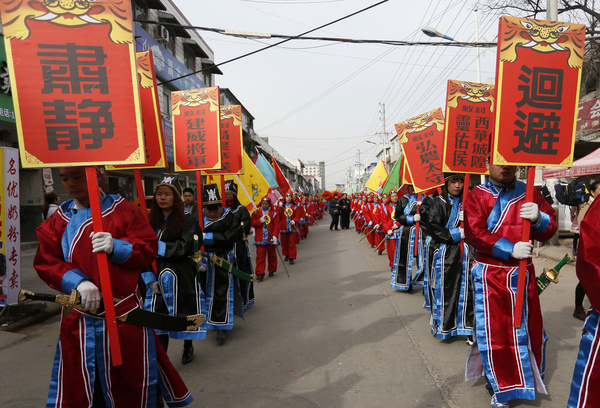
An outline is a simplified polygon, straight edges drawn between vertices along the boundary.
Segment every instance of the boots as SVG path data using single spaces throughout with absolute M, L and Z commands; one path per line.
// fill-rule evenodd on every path
M 576 306 L 576 307 L 573 313 L 573 317 L 574 317 L 580 320 L 585 321 L 587 316 L 587 314 L 583 306 Z

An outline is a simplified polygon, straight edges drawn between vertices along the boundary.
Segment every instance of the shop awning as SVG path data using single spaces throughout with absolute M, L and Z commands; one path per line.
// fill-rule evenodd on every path
M 563 167 L 547 167 L 543 169 L 542 174 L 543 179 L 555 178 L 572 177 L 600 174 L 600 148 L 582 158 L 573 162 L 573 166 L 571 168 Z

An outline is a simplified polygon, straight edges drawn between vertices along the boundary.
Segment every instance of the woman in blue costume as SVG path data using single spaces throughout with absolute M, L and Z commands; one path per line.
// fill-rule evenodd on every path
M 202 304 L 203 294 L 197 275 L 196 265 L 192 259 L 194 252 L 194 235 L 199 236 L 199 245 L 202 245 L 202 232 L 198 224 L 197 217 L 190 214 L 185 214 L 177 180 L 178 176 L 164 174 L 155 191 L 149 216 L 151 226 L 156 231 L 159 241 L 158 257 L 156 261 L 158 277 L 162 293 L 157 294 L 148 289 L 146 297 L 145 307 L 154 312 L 173 315 L 192 315 L 202 313 Z M 204 323 L 197 331 L 189 332 L 164 332 L 156 329 L 159 339 L 166 352 L 168 350 L 169 338 L 184 339 L 184 346 L 182 356 L 182 364 L 189 364 L 193 359 L 193 351 L 192 340 L 200 340 L 206 338 L 206 327 Z
M 472 345 L 473 325 L 473 295 L 470 268 L 474 254 L 472 249 L 464 243 L 464 229 L 459 226 L 462 219 L 462 196 L 464 184 L 464 174 L 445 173 L 445 184 L 442 194 L 432 199 L 429 203 L 425 214 L 427 230 L 437 248 L 434 253 L 431 273 L 433 290 L 432 307 L 432 334 L 441 339 L 446 339 L 458 335 L 468 335 L 468 342 Z M 464 244 L 461 258 L 461 243 Z
M 410 184 L 409 192 L 400 198 L 395 210 L 395 219 L 403 226 L 401 226 L 395 254 L 394 265 L 392 276 L 391 287 L 401 290 L 408 291 L 412 290 L 412 284 L 423 286 L 423 229 L 419 226 L 418 245 L 417 270 L 413 272 L 413 266 L 415 255 L 415 238 L 416 224 L 420 219 L 420 215 L 416 213 L 420 204 L 414 192 L 414 188 Z

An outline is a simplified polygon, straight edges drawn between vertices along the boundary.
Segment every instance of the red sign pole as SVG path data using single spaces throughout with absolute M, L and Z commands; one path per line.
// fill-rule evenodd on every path
M 414 252 L 414 256 L 418 256 L 418 247 L 419 231 L 419 227 L 420 223 L 418 220 L 415 224 L 415 241 Z M 417 209 L 416 214 L 420 216 L 420 205 L 417 205 Z M 421 201 L 422 195 L 422 193 L 418 193 L 418 201 Z
M 464 178 L 463 191 L 462 204 L 462 208 L 464 208 L 464 204 L 466 201 L 468 195 L 470 182 L 470 173 L 466 173 Z M 464 248 L 464 239 L 461 239 L 460 244 L 460 255 L 461 263 L 462 263 Z M 461 227 L 464 231 L 464 220 L 460 220 L 460 229 Z
M 514 323 L 514 327 L 517 328 L 521 327 L 522 313 L 526 280 L 527 267 L 528 259 L 521 259 L 519 263 L 517 294 L 514 314 L 515 318 Z M 535 167 L 530 165 L 527 169 L 527 174 L 526 195 L 525 202 L 528 203 L 533 201 L 533 197 L 535 176 Z M 531 221 L 527 219 L 523 219 L 523 225 L 522 242 L 528 242 L 530 237 L 530 231 Z
M 112 289 L 108 267 L 107 253 L 103 252 L 96 253 L 98 262 L 101 285 L 101 290 L 103 295 L 109 341 L 113 366 L 117 366 L 122 365 L 122 359 L 117 327 L 116 320 L 116 315 L 114 307 Z M 102 217 L 95 166 L 86 166 L 86 172 L 89 198 L 92 215 L 93 229 L 95 233 L 103 232 Z
M 221 189 L 222 197 L 222 205 L 225 209 L 226 206 L 225 191 L 225 179 L 223 175 L 221 175 L 220 178 Z

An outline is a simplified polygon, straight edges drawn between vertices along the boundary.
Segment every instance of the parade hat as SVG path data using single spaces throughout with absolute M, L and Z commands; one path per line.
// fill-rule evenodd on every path
M 158 184 L 157 185 L 155 191 L 161 186 L 167 186 L 172 188 L 179 197 L 181 197 L 181 186 L 178 180 L 179 176 L 178 174 L 174 174 L 166 173 L 161 176 L 161 177 Z
M 452 179 L 459 178 L 463 179 L 464 181 L 465 175 L 464 173 L 449 173 L 447 172 L 443 174 L 444 176 L 444 181 L 446 182 Z
M 271 199 L 267 196 L 265 196 L 261 199 L 261 204 L 262 202 L 262 201 L 266 201 L 270 204 L 272 204 Z
M 222 201 L 219 192 L 217 184 L 208 184 L 203 186 L 202 197 L 202 205 L 218 204 L 222 204 Z
M 229 191 L 233 193 L 233 194 L 237 196 L 238 192 L 238 187 L 236 183 L 232 180 L 226 180 L 224 184 L 225 188 L 225 191 Z

